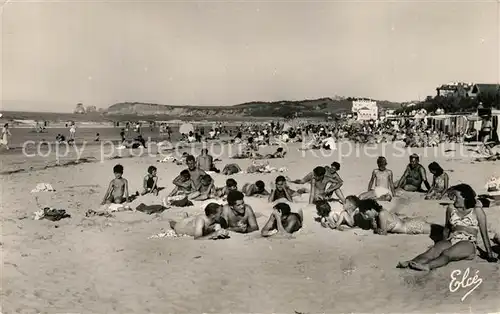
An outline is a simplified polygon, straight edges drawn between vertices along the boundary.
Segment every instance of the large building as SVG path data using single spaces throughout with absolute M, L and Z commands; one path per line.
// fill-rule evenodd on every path
M 470 96 L 470 94 L 472 90 L 473 85 L 472 83 L 458 82 L 452 82 L 450 83 L 441 85 L 440 87 L 436 88 L 437 94 L 437 96 L 448 97 L 454 96 L 455 97 L 463 97 Z
M 356 114 L 358 120 L 377 120 L 378 118 L 378 107 L 376 102 L 371 100 L 354 100 L 352 103 L 352 112 Z

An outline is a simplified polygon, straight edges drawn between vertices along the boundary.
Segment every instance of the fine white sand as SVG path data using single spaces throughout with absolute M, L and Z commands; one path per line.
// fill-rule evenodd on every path
M 119 212 L 113 218 L 97 217 L 85 218 L 87 209 L 97 209 L 113 173 L 111 168 L 118 162 L 122 164 L 132 192 L 140 189 L 147 167 L 152 164 L 158 166 L 159 186 L 166 187 L 157 198 L 149 194 L 131 203 L 134 208 L 140 203 L 161 204 L 160 199 L 172 189 L 171 180 L 184 168 L 171 163 L 156 163 L 157 157 L 136 157 L 12 174 L 2 176 L 2 232 L 1 313 L 221 313 L 418 312 L 497 312 L 500 308 L 500 263 L 488 263 L 481 259 L 457 262 L 429 273 L 395 269 L 398 260 L 407 260 L 422 252 L 433 243 L 428 236 L 387 235 L 382 237 L 360 229 L 341 232 L 324 229 L 314 222 L 315 211 L 306 204 L 308 195 L 303 195 L 297 206 L 304 209 L 304 228 L 292 239 L 262 239 L 259 232 L 245 235 L 231 233 L 231 239 L 219 241 L 195 241 L 190 238 L 147 238 L 169 228 L 168 219 L 182 218 L 184 211 L 192 215 L 201 213 L 200 202 L 189 208 L 167 210 L 164 214 L 150 216 L 140 212 Z M 480 193 L 484 191 L 484 183 L 498 168 L 499 162 L 471 163 L 470 158 L 440 155 L 420 158 L 425 168 L 434 159 L 450 172 L 451 184 L 467 182 Z M 362 193 L 366 188 L 380 148 L 374 145 L 370 157 L 362 155 L 342 158 L 340 174 L 345 182 L 343 189 L 345 195 Z M 285 175 L 299 179 L 317 165 L 326 165 L 338 159 L 336 154 L 331 157 L 304 156 L 292 145 L 286 159 L 269 161 L 276 168 L 286 166 L 289 170 Z M 445 207 L 437 201 L 424 201 L 423 195 L 407 193 L 397 210 L 406 215 L 426 217 L 429 221 L 443 224 Z M 38 209 L 32 190 L 38 182 L 51 183 L 57 192 L 37 194 L 40 205 L 66 209 L 73 217 L 56 222 L 32 220 L 32 213 Z M 468 267 L 482 279 L 482 284 L 462 302 L 461 298 L 470 288 L 449 292 L 450 273 L 456 269 L 464 270 Z M 272 210 L 265 199 L 245 198 L 257 214 L 259 226 L 263 226 Z M 386 148 L 385 156 L 396 178 L 401 175 L 408 160 L 408 153 L 403 157 L 393 157 L 391 148 Z M 269 184 L 278 174 L 250 175 L 233 175 L 240 185 L 260 179 Z M 487 208 L 486 212 L 491 233 L 500 228 L 500 208 Z M 19 161 L 19 156 L 9 154 L 0 156 L 4 168 Z M 222 175 L 214 175 L 217 186 L 222 186 L 227 178 Z M 85 154 L 99 156 L 98 146 Z M 237 160 L 241 167 L 246 168 L 251 161 Z M 230 161 L 226 156 L 217 166 L 221 168 Z M 30 159 L 24 158 L 23 168 L 29 168 Z M 263 153 L 271 152 L 276 148 L 263 148 Z M 412 151 L 423 155 L 423 148 Z M 41 164 L 39 159 L 33 159 L 33 163 Z

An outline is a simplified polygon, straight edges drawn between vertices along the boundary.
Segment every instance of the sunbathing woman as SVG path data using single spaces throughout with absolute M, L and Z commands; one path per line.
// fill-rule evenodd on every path
M 364 220 L 371 221 L 374 233 L 381 235 L 387 235 L 388 233 L 417 235 L 418 234 L 431 234 L 431 224 L 427 222 L 423 218 L 417 217 L 412 218 L 408 217 L 400 217 L 394 213 L 386 210 L 376 201 L 372 199 L 367 199 L 359 201 L 359 211 Z
M 433 174 L 433 179 L 431 187 L 427 193 L 424 199 L 431 200 L 433 199 L 438 200 L 442 199 L 448 188 L 449 180 L 448 174 L 444 172 L 441 166 L 437 162 L 432 162 L 428 167 L 430 172 Z
M 447 207 L 446 213 L 445 230 L 444 234 L 445 239 L 434 244 L 430 249 L 411 260 L 398 263 L 397 267 L 402 268 L 409 267 L 416 270 L 426 271 L 444 266 L 453 261 L 470 260 L 475 258 L 478 233 L 480 233 L 483 240 L 487 255 L 488 261 L 494 261 L 494 254 L 492 251 L 490 241 L 488 236 L 486 216 L 480 204 L 476 199 L 476 193 L 468 184 L 460 184 L 449 188 L 448 196 L 455 202 Z

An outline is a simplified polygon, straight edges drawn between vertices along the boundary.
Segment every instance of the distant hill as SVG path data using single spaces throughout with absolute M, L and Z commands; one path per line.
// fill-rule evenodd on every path
M 133 102 L 119 103 L 110 106 L 103 114 L 112 116 L 123 115 L 152 116 L 168 116 L 193 119 L 215 117 L 232 119 L 238 117 L 253 117 L 257 118 L 270 117 L 283 117 L 292 115 L 295 113 L 302 117 L 324 117 L 329 114 L 350 111 L 352 106 L 352 98 L 320 98 L 322 99 L 295 101 L 261 102 L 257 101 L 230 106 L 175 106 Z M 385 108 L 400 108 L 400 103 L 385 101 L 377 101 L 380 107 Z

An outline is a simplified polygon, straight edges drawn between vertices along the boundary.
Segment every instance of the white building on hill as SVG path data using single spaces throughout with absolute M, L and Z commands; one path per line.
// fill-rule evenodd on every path
M 360 120 L 377 120 L 378 118 L 378 107 L 376 102 L 371 100 L 354 100 L 352 103 L 352 112 L 357 114 L 357 119 Z

